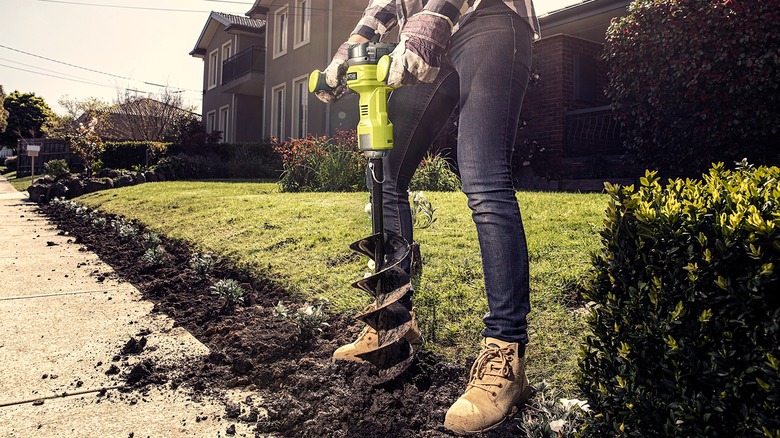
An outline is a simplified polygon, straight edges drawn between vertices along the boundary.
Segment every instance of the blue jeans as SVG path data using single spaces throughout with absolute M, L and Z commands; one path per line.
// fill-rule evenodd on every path
M 413 232 L 408 195 L 408 188 L 412 175 L 455 108 L 459 107 L 457 159 L 462 181 L 462 190 L 466 195 L 478 233 L 489 311 L 483 320 L 485 325 L 483 336 L 496 338 L 508 342 L 520 342 L 521 348 L 528 342 L 526 317 L 530 309 L 527 247 L 520 212 L 512 182 L 511 157 L 522 104 L 530 73 L 532 31 L 529 25 L 500 2 L 494 2 L 490 7 L 477 11 L 453 36 L 441 71 L 434 83 L 401 88 L 392 92 L 388 104 L 388 113 L 394 125 L 395 148 L 384 161 L 385 183 L 383 187 L 384 226 L 386 230 L 396 233 L 413 242 Z

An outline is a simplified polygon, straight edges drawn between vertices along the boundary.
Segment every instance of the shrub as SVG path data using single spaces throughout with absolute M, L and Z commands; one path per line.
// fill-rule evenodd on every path
M 279 181 L 282 192 L 315 191 L 357 191 L 365 188 L 365 160 L 362 153 L 358 149 L 354 134 L 345 131 L 332 138 L 308 136 L 304 139 L 295 139 L 275 147 L 281 155 L 284 169 Z
M 460 180 L 456 174 L 451 170 L 448 163 L 440 154 L 433 155 L 429 155 L 425 157 L 416 171 L 410 183 L 410 191 L 417 191 L 423 190 L 430 191 L 450 191 L 459 190 L 461 186 Z
M 634 0 L 627 16 L 615 20 L 607 32 L 605 55 L 609 71 L 608 96 L 612 99 L 615 115 L 625 123 L 627 130 L 626 146 L 637 155 L 643 165 L 676 175 L 695 175 L 705 171 L 712 161 L 748 158 L 754 163 L 777 164 L 780 140 L 780 31 L 780 0 Z
M 74 134 L 66 136 L 66 140 L 70 145 L 75 153 L 80 157 L 84 165 L 85 171 L 89 177 L 103 165 L 100 158 L 105 146 L 101 138 L 97 135 L 96 131 L 97 119 L 92 118 L 86 126 L 80 123 Z
M 70 173 L 70 171 L 67 161 L 60 159 L 55 160 L 51 160 L 44 163 L 44 170 L 45 174 L 56 178 L 62 175 Z
M 205 163 L 209 172 L 209 176 L 191 176 L 187 179 L 202 178 L 248 178 L 257 179 L 261 178 L 274 179 L 279 177 L 282 167 L 281 158 L 270 141 L 265 142 L 234 144 L 223 143 L 199 145 L 183 144 L 169 145 L 166 152 L 170 158 L 176 156 L 180 158 L 189 157 L 197 163 Z
M 702 180 L 671 180 L 662 188 L 655 172 L 648 172 L 635 193 L 633 187 L 606 186 L 612 201 L 608 204 L 602 249 L 593 256 L 594 271 L 586 286 L 585 299 L 592 300 L 588 321 L 593 334 L 587 337 L 580 365 L 581 387 L 597 415 L 590 420 L 586 431 L 595 436 L 780 436 L 780 242 L 780 168 L 752 167 L 743 162 L 735 171 L 726 170 L 722 164 L 715 165 Z
M 176 180 L 208 179 L 213 177 L 213 171 L 212 164 L 208 158 L 197 155 L 191 155 L 179 154 L 161 159 L 154 167 L 154 171 L 162 173 L 167 179 Z
M 18 158 L 17 156 L 11 156 L 4 159 L 4 166 L 10 171 L 15 171 L 17 170 Z
M 106 168 L 115 169 L 122 169 L 145 168 L 155 164 L 159 158 L 164 155 L 168 147 L 167 143 L 139 141 L 126 141 L 124 142 L 106 142 L 104 151 L 101 156 L 101 160 Z

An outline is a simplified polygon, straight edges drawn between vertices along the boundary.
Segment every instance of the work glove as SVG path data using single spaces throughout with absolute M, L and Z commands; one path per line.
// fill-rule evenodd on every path
M 391 54 L 392 61 L 389 70 L 387 81 L 388 86 L 395 88 L 405 85 L 413 85 L 420 82 L 429 83 L 434 81 L 438 74 L 441 64 L 441 60 L 451 36 L 453 23 L 445 16 L 429 11 L 424 11 L 414 15 L 408 19 L 400 35 L 400 42 Z
M 325 81 L 333 90 L 316 91 L 315 96 L 325 103 L 331 103 L 340 99 L 348 91 L 346 81 L 346 73 L 348 69 L 348 48 L 354 44 L 346 42 L 341 45 L 328 66 L 323 72 L 325 76 Z

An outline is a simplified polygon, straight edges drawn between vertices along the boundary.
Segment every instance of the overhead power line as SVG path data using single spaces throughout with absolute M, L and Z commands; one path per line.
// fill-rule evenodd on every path
M 146 85 L 162 88 L 170 88 L 178 90 L 182 90 L 200 93 L 202 90 L 185 89 L 187 88 L 170 87 L 161 84 L 145 81 L 102 71 L 86 67 L 80 66 L 70 63 L 50 58 L 25 51 L 0 44 L 0 48 L 3 48 L 34 57 L 57 63 L 71 67 L 83 70 L 108 76 L 120 79 L 128 80 L 145 84 Z

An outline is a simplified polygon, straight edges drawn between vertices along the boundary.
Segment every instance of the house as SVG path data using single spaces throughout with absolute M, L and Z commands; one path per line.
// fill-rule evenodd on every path
M 208 128 L 223 127 L 220 108 L 231 108 L 232 122 L 226 125 L 226 141 L 254 141 L 271 136 L 281 140 L 304 137 L 308 134 L 331 135 L 337 130 L 354 129 L 358 120 L 357 95 L 349 95 L 334 104 L 326 105 L 307 92 L 308 76 L 311 71 L 326 67 L 340 44 L 347 39 L 365 9 L 367 0 L 256 0 L 245 18 L 213 12 L 192 54 L 208 61 L 204 71 L 204 122 Z M 606 68 L 601 58 L 605 33 L 612 18 L 625 15 L 631 0 L 584 0 L 579 3 L 540 17 L 543 38 L 535 42 L 535 69 L 540 75 L 539 85 L 529 88 L 524 105 L 524 119 L 529 123 L 520 132 L 519 142 L 535 143 L 545 151 L 535 156 L 539 164 L 532 163 L 536 173 L 554 179 L 614 176 L 626 167 L 620 165 L 622 146 L 620 140 L 621 126 L 613 120 L 604 91 L 606 84 Z M 240 87 L 231 81 L 218 83 L 217 74 L 221 46 L 227 40 L 233 41 L 233 48 L 246 37 L 228 37 L 239 28 L 246 33 L 250 28 L 264 50 L 263 68 L 251 83 L 248 75 L 242 77 L 246 84 Z M 249 107 L 229 103 L 253 95 L 256 112 L 243 114 Z M 253 135 L 232 135 L 251 128 Z M 241 20 L 251 20 L 255 27 L 240 24 Z M 229 65 L 229 58 L 222 66 L 223 73 Z
M 264 137 L 262 118 L 265 93 L 265 78 L 266 24 L 265 20 L 216 12 L 211 12 L 193 50 L 190 55 L 204 60 L 202 119 L 207 132 L 221 131 L 222 141 L 231 143 L 254 142 Z
M 613 117 L 605 91 L 607 84 L 607 67 L 602 59 L 606 31 L 613 18 L 626 15 L 630 0 L 587 0 L 539 17 L 542 36 L 534 45 L 534 72 L 539 75 L 538 83 L 528 88 L 523 107 L 523 118 L 527 125 L 518 133 L 518 143 L 532 143 L 536 151 L 529 163 L 537 175 L 554 181 L 594 179 L 594 189 L 600 189 L 603 180 L 635 175 L 636 170 L 627 165 L 621 138 L 622 126 Z

